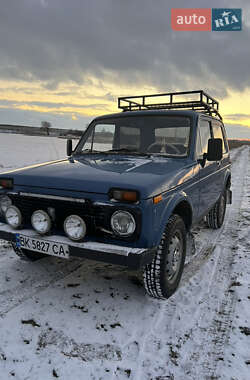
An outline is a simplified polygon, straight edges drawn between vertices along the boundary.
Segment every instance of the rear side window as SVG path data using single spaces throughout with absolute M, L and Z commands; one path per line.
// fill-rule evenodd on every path
M 207 153 L 208 145 L 208 141 L 211 137 L 211 132 L 210 125 L 209 121 L 205 120 L 200 120 L 199 125 L 199 134 L 200 138 L 197 139 L 197 155 L 198 157 L 204 155 L 202 154 Z
M 223 143 L 223 153 L 225 153 L 227 152 L 227 148 L 225 143 L 225 139 L 223 134 L 221 124 L 219 122 L 213 121 L 212 123 L 213 133 L 213 137 L 216 138 L 221 138 Z

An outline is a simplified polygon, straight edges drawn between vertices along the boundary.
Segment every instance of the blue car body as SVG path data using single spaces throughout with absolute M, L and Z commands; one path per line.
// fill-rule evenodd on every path
M 139 226 L 136 235 L 132 238 L 119 238 L 110 233 L 99 235 L 91 234 L 87 235 L 85 241 L 115 246 L 131 248 L 129 255 L 143 253 L 145 260 L 130 265 L 129 261 L 119 262 L 122 264 L 137 267 L 151 261 L 155 251 L 160 242 L 162 234 L 170 216 L 175 212 L 183 217 L 187 230 L 197 223 L 205 216 L 218 200 L 223 190 L 230 183 L 230 157 L 226 137 L 224 138 L 225 151 L 220 162 L 207 162 L 203 165 L 196 152 L 199 137 L 198 129 L 201 118 L 210 122 L 215 118 L 193 111 L 140 111 L 123 113 L 127 117 L 135 117 L 139 113 L 141 117 L 161 115 L 180 115 L 190 118 L 191 131 L 189 144 L 188 155 L 182 158 L 153 156 L 133 156 L 129 154 L 104 154 L 100 153 L 80 155 L 74 153 L 67 159 L 35 165 L 5 173 L 0 175 L 0 179 L 7 178 L 13 179 L 13 186 L 11 190 L 1 189 L 0 194 L 13 193 L 15 198 L 21 194 L 26 194 L 67 197 L 79 199 L 87 199 L 90 209 L 107 214 L 119 209 L 129 210 L 134 214 Z M 110 199 L 109 194 L 111 188 L 118 188 L 137 191 L 140 195 L 139 201 L 133 204 L 128 204 Z M 5 221 L 2 215 L 0 230 L 0 237 L 14 241 L 16 232 L 5 228 Z M 108 119 L 122 118 L 123 114 L 119 113 L 96 118 L 94 122 Z M 109 256 L 101 258 L 93 255 L 93 257 L 104 261 L 117 262 Z M 156 203 L 153 199 L 159 195 L 161 196 L 161 201 Z M 57 236 L 62 236 L 62 232 L 56 232 Z M 221 123 L 225 135 L 224 125 Z M 92 254 L 83 255 L 88 257 Z

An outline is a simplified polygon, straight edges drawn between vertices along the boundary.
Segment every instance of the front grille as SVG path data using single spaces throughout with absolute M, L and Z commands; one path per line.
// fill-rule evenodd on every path
M 83 218 L 87 227 L 87 237 L 98 239 L 102 241 L 106 239 L 111 243 L 116 243 L 119 241 L 123 240 L 127 242 L 137 240 L 139 237 L 141 229 L 141 212 L 139 208 L 128 205 L 114 204 L 107 205 L 105 204 L 94 204 L 90 199 L 85 199 L 84 203 L 80 203 L 78 199 L 52 196 L 53 199 L 43 195 L 41 199 L 37 193 L 36 196 L 29 196 L 28 193 L 23 194 L 13 193 L 8 193 L 8 196 L 11 198 L 14 205 L 19 208 L 22 214 L 24 227 L 31 228 L 31 217 L 34 211 L 41 209 L 48 213 L 48 208 L 52 208 L 55 209 L 55 216 L 51 233 L 56 234 L 64 235 L 63 225 L 67 216 L 75 214 Z M 116 236 L 111 230 L 110 221 L 111 216 L 117 209 L 128 211 L 132 213 L 136 221 L 136 229 L 133 235 L 129 237 Z
M 78 215 L 84 219 L 86 223 L 88 232 L 93 233 L 101 227 L 106 229 L 108 225 L 108 218 L 106 213 L 103 207 L 93 206 L 91 200 L 86 200 L 85 203 L 82 203 L 71 201 L 58 200 L 46 198 L 40 198 L 29 196 L 23 196 L 12 194 L 8 196 L 10 196 L 14 205 L 19 208 L 22 214 L 24 221 L 24 225 L 31 225 L 31 216 L 33 212 L 39 209 L 43 210 L 47 212 L 49 207 L 55 209 L 55 213 L 54 228 L 61 230 L 63 230 L 63 224 L 66 217 L 70 215 L 74 214 Z

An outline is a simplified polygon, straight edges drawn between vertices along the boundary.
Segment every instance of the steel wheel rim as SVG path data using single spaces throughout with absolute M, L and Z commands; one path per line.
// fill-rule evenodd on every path
M 183 253 L 183 241 L 182 236 L 177 231 L 171 238 L 169 243 L 167 259 L 166 264 L 166 273 L 167 281 L 170 283 L 174 283 L 178 275 L 181 264 Z

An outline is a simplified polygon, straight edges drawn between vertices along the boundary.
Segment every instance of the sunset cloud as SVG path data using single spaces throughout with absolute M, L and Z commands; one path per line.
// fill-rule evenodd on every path
M 71 3 L 67 0 L 41 0 L 1 1 L 0 26 L 0 113 L 5 109 L 4 122 L 8 121 L 8 109 L 31 111 L 33 115 L 43 113 L 47 115 L 70 115 L 70 120 L 77 124 L 88 118 L 117 110 L 117 96 L 182 90 L 203 89 L 220 100 L 221 110 L 228 122 L 239 122 L 250 126 L 248 106 L 250 99 L 250 50 L 249 46 L 250 34 L 250 26 L 244 17 L 250 10 L 250 6 L 242 1 L 237 1 L 237 7 L 243 7 L 243 30 L 239 32 L 175 32 L 171 30 L 170 20 L 171 6 L 184 8 L 188 4 L 183 0 L 170 3 L 164 0 L 138 0 L 134 1 L 110 0 L 75 0 Z M 235 7 L 234 2 L 225 0 L 217 1 L 212 0 L 208 7 Z M 187 7 L 207 7 L 207 1 L 190 0 Z M 19 124 L 22 112 L 15 122 Z

